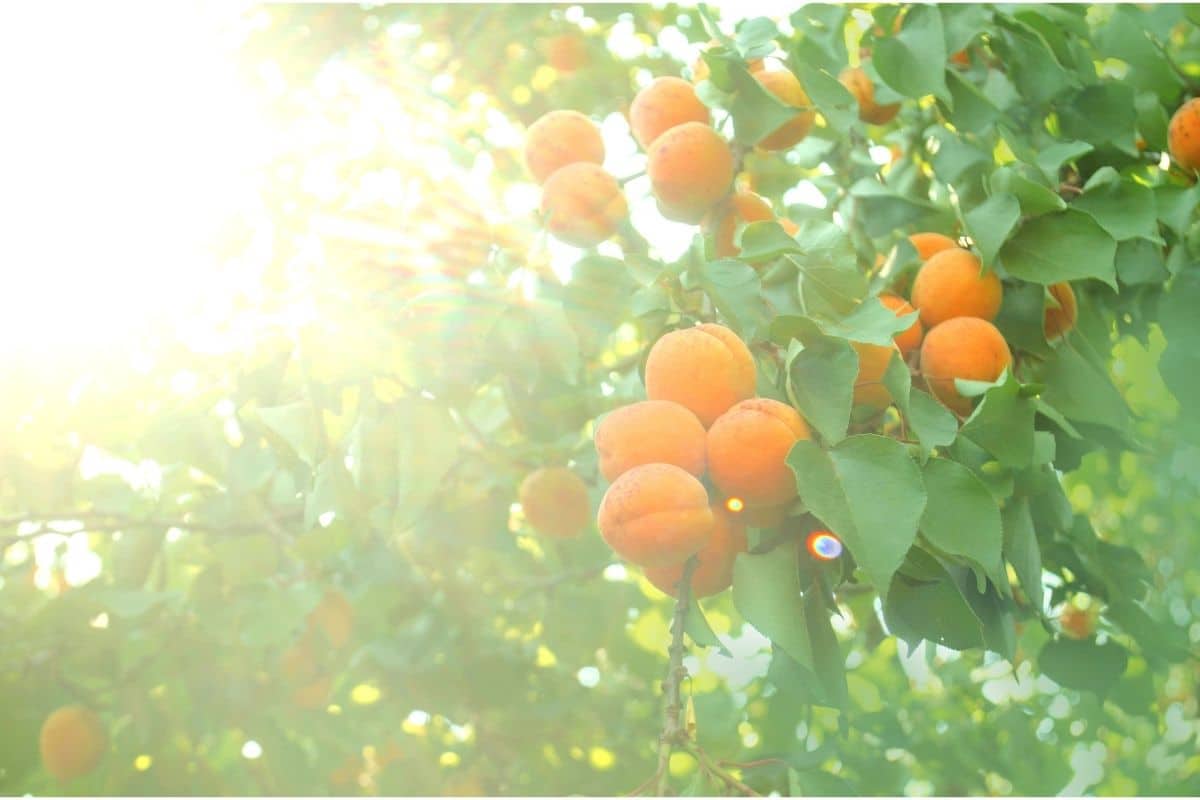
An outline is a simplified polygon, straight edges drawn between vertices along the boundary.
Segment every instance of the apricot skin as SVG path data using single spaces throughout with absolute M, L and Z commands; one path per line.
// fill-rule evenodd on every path
M 697 122 L 708 125 L 710 117 L 709 109 L 699 99 L 692 84 L 678 77 L 664 76 L 656 79 L 637 94 L 632 103 L 629 114 L 630 126 L 635 138 L 643 149 L 648 149 L 655 139 L 667 130 L 687 122 Z
M 809 427 L 792 406 L 767 398 L 752 398 L 736 404 L 713 423 L 708 432 L 707 449 L 710 479 L 723 493 L 741 498 L 747 506 L 776 506 L 790 501 L 796 494 L 795 477 L 786 463 L 787 454 L 797 440 L 811 438 Z
M 566 33 L 553 37 L 546 41 L 545 46 L 547 61 L 556 71 L 566 74 L 573 72 L 586 65 L 588 61 L 587 45 L 580 36 L 570 33 Z
M 912 352 L 919 348 L 924 335 L 924 328 L 918 315 L 909 328 L 895 335 L 892 339 L 900 349 L 902 355 L 906 357 Z M 899 317 L 911 313 L 916 310 L 910 303 L 897 295 L 889 294 L 883 294 L 878 297 L 882 305 L 890 309 Z
M 667 463 L 680 467 L 698 478 L 702 476 L 706 466 L 705 429 L 696 415 L 678 403 L 660 400 L 649 400 L 624 406 L 608 414 L 596 428 L 594 439 L 602 475 L 610 483 L 633 467 L 649 463 Z
M 912 288 L 912 304 L 919 310 L 922 323 L 929 328 L 956 317 L 976 317 L 989 321 L 995 319 L 1002 302 L 1002 285 L 995 272 L 981 273 L 981 262 L 972 252 L 955 247 L 935 253 L 918 272 Z
M 526 133 L 524 152 L 528 169 L 538 183 L 543 183 L 557 170 L 569 164 L 583 162 L 599 165 L 604 161 L 605 149 L 599 129 L 593 121 L 579 112 L 568 110 L 553 110 L 542 116 L 529 127 Z
M 854 386 L 852 403 L 856 406 L 862 406 L 877 410 L 882 410 L 888 407 L 892 401 L 891 395 L 883 383 L 883 376 L 896 348 L 857 342 L 851 342 L 852 346 L 859 358 L 859 369 Z
M 931 232 L 921 232 L 908 236 L 909 240 L 917 251 L 918 255 L 922 262 L 929 260 L 933 255 L 944 250 L 958 247 L 957 240 L 939 233 Z
M 734 158 L 728 143 L 708 125 L 700 122 L 687 122 L 672 128 L 657 137 L 648 149 L 647 173 L 662 216 L 673 221 L 696 224 L 727 194 L 734 177 Z
M 756 370 L 753 358 L 745 344 L 733 331 L 712 322 L 690 328 L 665 333 L 652 347 L 645 366 L 645 382 L 648 398 L 652 400 L 669 400 L 680 404 L 694 413 L 706 428 L 736 403 L 754 396 L 756 385 Z
M 518 497 L 529 525 L 540 534 L 556 538 L 569 538 L 582 532 L 588 524 L 590 509 L 587 487 L 579 476 L 565 466 L 542 467 L 529 474 L 520 485 Z
M 994 381 L 1012 364 L 1012 357 L 1007 343 L 997 328 L 988 321 L 974 317 L 957 317 L 937 325 L 927 332 L 920 354 L 920 367 L 928 387 L 935 397 L 952 410 L 961 415 L 970 414 L 974 399 L 959 395 L 955 385 L 955 379 Z
M 1185 169 L 1193 170 L 1200 167 L 1200 98 L 1192 98 L 1185 103 L 1173 114 L 1168 127 L 1168 149 L 1172 160 Z
M 734 562 L 738 553 L 746 551 L 747 543 L 744 526 L 739 520 L 718 506 L 713 506 L 714 527 L 708 543 L 696 554 L 697 562 L 690 580 L 691 596 L 697 598 L 713 596 L 732 585 Z M 660 590 L 673 597 L 678 597 L 678 585 L 684 572 L 684 563 L 669 567 L 647 568 L 643 571 L 647 579 Z
M 839 80 L 856 99 L 859 106 L 859 118 L 868 123 L 881 125 L 890 122 L 897 114 L 900 107 L 898 103 L 881 105 L 875 102 L 874 85 L 867 73 L 860 67 L 850 67 L 843 70 L 839 75 Z
M 742 250 L 733 242 L 738 225 L 759 221 L 769 221 L 776 218 L 770 206 L 762 197 L 751 192 L 739 191 L 730 198 L 728 203 L 718 207 L 714 212 L 715 219 L 708 225 L 713 231 L 715 239 L 715 254 L 722 259 L 736 257 Z
M 39 745 L 42 762 L 47 772 L 61 783 L 87 774 L 96 769 L 108 748 L 108 736 L 101 719 L 93 710 L 80 705 L 71 705 L 58 708 L 46 718 L 40 730 Z
M 699 551 L 709 540 L 715 523 L 704 484 L 686 471 L 671 464 L 653 463 L 634 467 L 618 477 L 608 489 L 600 505 L 597 522 L 602 537 L 621 558 L 643 567 L 668 567 L 680 564 Z
M 1044 334 L 1048 342 L 1053 342 L 1065 336 L 1069 331 L 1073 329 L 1077 320 L 1078 310 L 1076 296 L 1070 284 L 1065 282 L 1048 285 L 1047 289 L 1060 306 L 1056 308 L 1047 303 L 1044 315 Z
M 579 247 L 591 247 L 609 238 L 617 231 L 620 221 L 628 216 L 628 205 L 622 189 L 614 177 L 596 164 L 578 162 L 561 167 L 544 183 L 541 210 L 546 227 L 555 237 L 569 244 Z
M 786 69 L 768 70 L 764 69 L 752 74 L 760 83 L 786 105 L 799 108 L 811 106 L 811 102 L 796 76 Z M 757 144 L 758 149 L 768 151 L 776 151 L 788 149 L 803 140 L 812 128 L 816 115 L 814 110 L 808 109 L 799 112 L 790 120 L 782 125 Z

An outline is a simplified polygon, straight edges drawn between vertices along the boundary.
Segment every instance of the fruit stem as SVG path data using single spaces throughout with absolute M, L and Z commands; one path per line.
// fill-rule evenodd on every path
M 659 755 L 656 773 L 657 779 L 656 794 L 661 797 L 667 792 L 669 780 L 669 758 L 675 746 L 687 742 L 687 732 L 681 723 L 681 691 L 682 681 L 688 674 L 682 662 L 684 653 L 684 627 L 691 598 L 691 577 L 697 564 L 696 556 L 691 556 L 685 564 L 677 586 L 677 598 L 672 627 L 672 640 L 668 651 L 669 655 L 668 671 L 663 684 L 665 703 L 663 728 L 659 741 Z

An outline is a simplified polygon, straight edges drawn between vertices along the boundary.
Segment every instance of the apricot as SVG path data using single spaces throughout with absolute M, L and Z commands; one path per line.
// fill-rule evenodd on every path
M 570 110 L 553 110 L 542 116 L 529 127 L 526 133 L 524 152 L 526 164 L 530 172 L 538 183 L 543 183 L 557 170 L 569 164 L 583 162 L 599 165 L 603 163 L 605 154 L 604 144 L 598 126 L 590 119 L 581 113 Z
M 811 438 L 809 427 L 793 407 L 768 398 L 752 398 L 737 403 L 714 422 L 707 434 L 707 453 L 710 478 L 723 493 L 741 498 L 747 506 L 774 506 L 789 502 L 796 494 L 795 477 L 785 461 L 788 453 L 797 440 Z
M 852 404 L 856 406 L 862 406 L 881 411 L 891 404 L 892 400 L 890 393 L 883 383 L 883 377 L 892 356 L 899 349 L 894 345 L 890 347 L 858 342 L 850 342 L 859 357 L 859 367 L 853 390 Z
M 349 643 L 353 629 L 354 617 L 353 608 L 344 594 L 335 589 L 326 592 L 319 603 L 309 614 L 307 620 L 309 635 L 319 631 L 327 645 L 335 649 L 341 649 Z
M 1192 98 L 1182 105 L 1173 115 L 1168 126 L 1168 148 L 1171 158 L 1181 167 L 1191 170 L 1200 167 L 1200 98 Z
M 1065 336 L 1069 331 L 1073 329 L 1077 320 L 1078 312 L 1076 296 L 1070 284 L 1065 282 L 1048 285 L 1047 289 L 1059 306 L 1055 308 L 1048 303 L 1045 309 L 1044 318 L 1044 333 L 1047 341 L 1053 342 Z
M 648 400 L 621 407 L 607 415 L 596 428 L 594 439 L 602 475 L 611 482 L 633 467 L 649 463 L 667 463 L 680 467 L 698 478 L 705 472 L 705 429 L 694 413 L 678 403 L 662 400 Z
M 586 44 L 581 36 L 570 33 L 565 33 L 549 38 L 545 43 L 545 51 L 548 64 L 558 72 L 566 74 L 576 71 L 587 63 L 588 57 Z
M 743 341 L 731 329 L 712 323 L 706 323 L 695 327 L 669 332 L 656 341 L 649 353 L 645 368 L 645 384 L 649 400 L 671 400 L 692 411 L 706 428 L 736 403 L 754 395 L 756 386 L 756 370 L 753 357 Z
M 728 143 L 712 128 L 702 122 L 687 122 L 670 129 L 658 136 L 649 147 L 647 171 L 662 216 L 675 221 L 696 224 L 728 193 L 734 176 L 734 158 Z
M 519 486 L 518 497 L 525 517 L 531 527 L 540 534 L 557 538 L 568 538 L 580 534 L 587 526 L 590 515 L 590 504 L 586 483 L 575 473 L 566 467 L 555 466 L 540 468 L 529 474 Z
M 916 250 L 921 261 L 926 261 L 935 254 L 944 250 L 958 247 L 957 241 L 949 236 L 933 232 L 919 232 L 909 236 L 908 239 Z
M 788 235 L 794 237 L 799 231 L 799 225 L 795 222 L 788 218 L 780 218 L 779 221 L 780 224 Z
M 714 525 L 709 542 L 696 554 L 697 562 L 690 579 L 691 596 L 697 598 L 715 595 L 732 585 L 734 562 L 738 553 L 746 551 L 747 543 L 744 526 L 738 519 L 718 506 L 712 506 Z M 663 592 L 674 597 L 678 596 L 678 586 L 684 572 L 684 563 L 672 566 L 655 568 L 645 568 L 644 573 L 647 579 Z
M 629 111 L 630 127 L 635 138 L 643 149 L 648 149 L 655 139 L 665 131 L 687 122 L 698 122 L 707 125 L 710 119 L 710 109 L 700 101 L 692 84 L 678 77 L 665 76 L 657 78 L 635 96 Z
M 802 109 L 790 120 L 779 127 L 756 145 L 759 149 L 769 151 L 785 150 L 795 145 L 806 137 L 814 124 L 816 113 L 811 107 L 811 101 L 796 76 L 786 69 L 764 70 L 753 73 L 754 77 L 770 92 L 786 105 Z
M 757 221 L 769 221 L 776 218 L 769 204 L 757 194 L 746 191 L 737 191 L 726 203 L 719 206 L 714 211 L 707 226 L 714 232 L 715 242 L 715 252 L 718 257 L 725 258 L 737 256 L 741 250 L 734 242 L 736 230 L 739 225 Z
M 683 469 L 672 464 L 652 463 L 634 467 L 618 477 L 608 489 L 600 505 L 597 521 L 602 537 L 621 558 L 643 567 L 667 567 L 680 564 L 696 553 L 708 542 L 715 524 L 706 489 L 698 479 Z
M 936 253 L 926 261 L 917 274 L 912 287 L 912 304 L 919 310 L 921 320 L 928 328 L 956 317 L 976 317 L 989 321 L 993 320 L 999 311 L 1002 299 L 1002 284 L 994 271 L 983 274 L 980 259 L 969 251 L 956 247 Z
M 994 382 L 1012 364 L 1012 356 L 1006 341 L 997 328 L 988 321 L 975 317 L 957 317 L 938 324 L 927 332 L 920 352 L 920 368 L 927 384 L 934 396 L 950 409 L 962 415 L 969 414 L 974 400 L 958 393 L 954 379 Z
M 1059 619 L 1063 634 L 1069 638 L 1078 640 L 1089 639 L 1096 630 L 1096 616 L 1088 610 L 1082 609 L 1074 605 L 1067 605 L 1060 614 Z
M 900 108 L 898 103 L 880 105 L 875 102 L 874 85 L 867 73 L 860 67 L 848 67 L 839 74 L 839 82 L 848 89 L 858 102 L 860 119 L 871 124 L 885 124 L 895 118 Z
M 591 163 L 579 162 L 561 167 L 544 183 L 541 210 L 547 230 L 563 242 L 579 247 L 593 246 L 612 236 L 617 230 L 620 222 L 628 216 L 628 205 L 622 189 L 616 179 L 601 167 Z
M 918 315 L 909 328 L 895 335 L 892 339 L 900 349 L 902 355 L 906 357 L 913 351 L 918 349 L 924 335 L 924 328 Z M 899 317 L 912 313 L 915 309 L 909 302 L 894 294 L 880 294 L 879 299 L 882 305 L 890 309 Z
M 60 782 L 67 781 L 87 774 L 96 769 L 108 748 L 108 735 L 101 719 L 96 712 L 82 705 L 70 705 L 56 709 L 45 719 L 40 730 L 39 745 L 42 762 L 47 772 Z

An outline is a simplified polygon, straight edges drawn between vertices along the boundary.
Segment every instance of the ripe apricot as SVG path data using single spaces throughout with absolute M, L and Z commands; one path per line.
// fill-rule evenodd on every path
M 740 252 L 740 248 L 734 243 L 735 233 L 739 225 L 757 221 L 769 221 L 775 218 L 770 205 L 759 195 L 746 191 L 738 191 L 725 203 L 716 208 L 707 226 L 712 230 L 715 238 L 715 253 L 719 258 L 736 257 Z
M 621 187 L 614 177 L 601 167 L 591 163 L 579 162 L 561 167 L 544 183 L 541 210 L 547 230 L 564 242 L 579 247 L 591 247 L 603 241 L 615 233 L 621 220 L 628 216 L 628 205 Z
M 741 498 L 749 506 L 773 506 L 788 502 L 796 495 L 795 477 L 786 463 L 787 454 L 797 440 L 811 438 L 809 427 L 793 407 L 768 398 L 751 398 L 738 403 L 718 418 L 708 430 L 707 451 L 710 478 L 723 493 Z
M 548 64 L 560 73 L 571 73 L 586 65 L 588 58 L 586 43 L 581 36 L 571 33 L 565 33 L 549 38 L 545 43 L 545 51 Z
M 733 331 L 721 325 L 706 323 L 695 327 L 673 331 L 662 336 L 652 347 L 645 366 L 645 385 L 649 399 L 674 401 L 692 411 L 706 428 L 736 403 L 755 395 L 756 370 L 753 358 L 745 344 Z
M 678 403 L 662 400 L 648 400 L 618 408 L 605 417 L 596 428 L 594 439 L 602 475 L 610 482 L 633 467 L 649 463 L 668 463 L 682 468 L 696 477 L 701 477 L 705 470 L 705 429 L 694 413 Z
M 906 357 L 913 351 L 919 348 L 924 334 L 924 328 L 918 315 L 909 328 L 895 335 L 892 339 L 900 349 L 902 354 Z M 894 294 L 880 294 L 879 299 L 882 305 L 890 309 L 899 317 L 911 313 L 915 310 L 909 302 Z
M 308 616 L 307 622 L 310 635 L 319 631 L 327 645 L 335 649 L 341 649 L 349 643 L 353 631 L 354 615 L 353 608 L 346 596 L 335 588 L 327 592 Z
M 762 150 L 775 151 L 788 149 L 806 137 L 815 121 L 816 113 L 811 107 L 811 101 L 799 81 L 793 73 L 785 69 L 764 70 L 753 73 L 754 77 L 770 92 L 786 105 L 802 109 L 790 120 L 779 127 L 765 138 L 758 142 L 757 147 Z
M 701 549 L 709 540 L 715 523 L 705 487 L 697 478 L 681 468 L 670 464 L 652 463 L 634 467 L 617 478 L 608 489 L 600 505 L 597 521 L 602 537 L 621 558 L 643 567 L 667 567 L 681 563 Z
M 540 534 L 558 538 L 569 538 L 581 533 L 587 525 L 590 515 L 590 503 L 586 484 L 576 473 L 566 467 L 554 466 L 540 468 L 526 476 L 519 487 L 518 498 L 529 525 Z
M 97 713 L 83 705 L 70 705 L 56 709 L 45 719 L 40 730 L 39 745 L 42 762 L 47 772 L 59 781 L 67 781 L 90 773 L 97 767 L 108 748 L 108 736 L 102 721 Z
M 921 261 L 926 261 L 935 254 L 944 250 L 958 247 L 957 240 L 939 233 L 931 232 L 918 232 L 907 237 L 916 250 Z
M 955 379 L 995 382 L 1012 362 L 1011 352 L 1003 336 L 991 322 L 975 317 L 955 317 L 935 326 L 927 332 L 921 349 L 920 366 L 926 382 L 934 396 L 950 409 L 962 415 L 969 414 L 974 400 L 960 395 L 955 385 Z
M 732 584 L 734 562 L 738 553 L 746 551 L 747 543 L 744 526 L 738 519 L 718 506 L 713 506 L 714 527 L 709 541 L 697 554 L 697 563 L 692 573 L 690 582 L 691 596 L 697 598 L 711 596 L 724 590 Z M 684 563 L 672 566 L 656 568 L 645 568 L 644 573 L 647 579 L 663 592 L 674 597 L 678 596 L 678 585 L 684 572 Z
M 542 116 L 529 127 L 526 133 L 524 153 L 528 169 L 538 183 L 543 183 L 557 170 L 569 164 L 583 162 L 599 165 L 604 161 L 605 149 L 599 129 L 595 123 L 583 114 L 570 110 L 553 110 Z
M 649 147 L 647 171 L 662 216 L 675 221 L 696 224 L 727 194 L 734 177 L 734 158 L 728 143 L 712 128 L 702 122 L 687 122 L 670 129 L 658 136 Z
M 1192 98 L 1182 105 L 1173 115 L 1168 126 L 1168 148 L 1171 158 L 1180 166 L 1186 169 L 1195 169 L 1200 166 L 1200 98 Z
M 926 261 L 917 274 L 912 287 L 912 304 L 919 310 L 922 321 L 928 328 L 955 317 L 976 317 L 989 321 L 993 320 L 999 311 L 1002 299 L 1002 284 L 994 271 L 983 274 L 980 259 L 969 251 L 955 247 L 936 253 Z
M 890 347 L 858 342 L 850 342 L 859 357 L 859 367 L 853 390 L 852 405 L 868 407 L 875 410 L 883 410 L 892 403 L 891 394 L 883 383 L 883 377 L 892 356 L 898 350 L 894 345 Z
M 692 84 L 678 77 L 665 76 L 657 78 L 635 96 L 629 111 L 630 127 L 635 138 L 643 149 L 648 149 L 655 139 L 665 131 L 687 122 L 697 122 L 708 125 L 711 111 L 699 99 Z
M 875 102 L 874 85 L 867 73 L 860 67 L 848 67 L 839 74 L 839 82 L 848 89 L 858 102 L 860 119 L 871 124 L 885 124 L 895 118 L 900 108 L 898 103 L 880 105 Z
M 1047 303 L 1044 315 L 1044 333 L 1047 341 L 1052 342 L 1064 337 L 1075 325 L 1078 314 L 1077 302 L 1075 294 L 1070 284 L 1065 282 L 1048 285 L 1047 289 L 1059 306 L 1054 307 Z

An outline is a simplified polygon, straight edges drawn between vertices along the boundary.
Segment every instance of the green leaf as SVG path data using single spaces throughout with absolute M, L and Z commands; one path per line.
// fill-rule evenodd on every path
M 1011 194 L 1019 201 L 1021 213 L 1027 216 L 1034 216 L 1060 210 L 1066 207 L 1065 201 L 1048 187 L 1021 172 L 1020 167 L 1004 166 L 996 170 L 991 177 L 990 184 L 991 191 L 995 194 Z
M 1077 141 L 1058 142 L 1043 149 L 1036 155 L 1034 162 L 1050 184 L 1057 184 L 1060 180 L 1060 171 L 1063 165 L 1074 161 L 1080 157 L 1094 151 L 1094 146 L 1086 142 Z
M 1135 138 L 1136 116 L 1133 87 L 1119 81 L 1106 81 L 1085 87 L 1071 96 L 1065 103 L 1060 103 L 1057 108 L 1061 129 L 1064 136 L 1098 145 L 1112 143 L 1132 151 Z
M 849 424 L 852 402 L 853 387 L 858 370 L 858 356 L 846 341 L 822 336 L 809 336 L 804 347 L 789 360 L 787 388 L 790 400 L 826 441 L 835 443 L 844 438 Z
M 1035 412 L 1035 402 L 1033 398 L 1021 396 L 1021 383 L 1009 372 L 1004 383 L 988 390 L 982 401 L 964 424 L 961 433 L 994 455 L 1002 465 L 1019 470 L 1030 465 L 1033 458 L 1033 427 Z
M 1115 263 L 1116 242 L 1088 215 L 1069 209 L 1065 211 L 1035 218 L 1025 222 L 1000 250 L 999 257 L 1006 271 L 1013 276 L 1035 283 L 1046 285 L 1062 281 L 1096 278 L 1116 288 Z
M 748 70 L 741 56 L 724 49 L 714 49 L 703 52 L 702 57 L 710 69 L 710 77 L 697 89 L 703 102 L 728 110 L 733 120 L 735 141 L 745 146 L 753 146 L 800 113 L 797 109 L 782 102 L 762 85 Z
M 819 319 L 815 322 L 827 335 L 859 342 L 887 346 L 892 344 L 894 335 L 909 328 L 917 318 L 918 312 L 913 312 L 899 316 L 880 302 L 874 295 L 863 299 L 850 314 L 843 318 L 836 320 Z
M 754 264 L 771 260 L 788 252 L 801 253 L 802 249 L 797 241 L 785 231 L 777 221 L 760 221 L 747 224 L 743 230 L 740 243 L 741 251 L 737 259 Z
M 737 260 L 726 259 L 718 261 L 705 263 L 693 268 L 692 273 L 733 330 L 745 338 L 756 338 L 760 330 L 766 323 L 766 310 L 762 301 L 762 284 L 757 272 L 750 266 Z
M 1019 93 L 1035 106 L 1044 106 L 1059 95 L 1079 83 L 1078 78 L 1065 70 L 1042 35 L 1025 24 L 1001 17 L 1002 29 L 992 36 L 990 44 L 1003 61 Z
M 306 401 L 282 406 L 257 409 L 258 419 L 267 427 L 281 438 L 303 462 L 315 467 L 318 436 L 317 422 L 311 406 Z
M 457 459 L 459 447 L 459 434 L 457 426 L 446 409 L 433 402 L 419 398 L 408 398 L 400 402 L 398 432 L 398 484 L 394 525 L 400 529 L 407 528 L 420 516 L 440 488 L 443 478 Z
M 904 445 L 892 439 L 875 435 L 859 435 L 845 439 L 827 451 L 806 440 L 798 441 L 789 453 L 788 462 L 796 476 L 799 495 L 806 507 L 842 539 L 877 588 L 886 587 L 915 538 L 919 521 L 926 504 L 926 495 L 920 472 L 909 456 Z
M 883 603 L 883 612 L 889 631 L 914 646 L 924 639 L 959 651 L 982 646 L 983 641 L 979 620 L 951 578 L 934 558 L 914 547 L 910 558 L 922 563 L 923 571 L 938 576 L 933 580 L 919 580 L 907 577 L 909 569 L 906 563 L 905 573 L 896 573 Z
M 1003 565 L 1001 555 L 1003 535 L 999 508 L 990 491 L 970 470 L 955 462 L 941 458 L 933 458 L 926 464 L 922 476 L 929 497 L 920 524 L 921 531 L 929 542 L 943 553 L 966 560 L 975 570 L 980 571 L 995 583 L 1002 581 Z
M 989 265 L 993 264 L 1000 249 L 1020 220 L 1021 208 L 1019 202 L 1015 195 L 1008 193 L 998 193 L 991 196 L 985 202 L 965 213 L 964 218 L 968 232 L 975 241 L 984 264 Z
M 734 564 L 733 602 L 739 613 L 758 630 L 800 664 L 809 670 L 813 670 L 813 656 L 805 624 L 802 606 L 802 593 L 797 568 L 797 548 L 783 546 L 762 554 L 743 554 L 738 556 Z
M 1103 697 L 1117 682 L 1125 671 L 1128 661 L 1128 653 L 1122 646 L 1111 640 L 1102 645 L 1090 640 L 1078 640 L 1059 638 L 1047 642 L 1038 655 L 1038 664 L 1042 672 L 1061 686 L 1095 693 Z
M 977 146 L 961 138 L 943 126 L 933 126 L 926 131 L 926 136 L 937 142 L 936 150 L 931 160 L 937 179 L 949 184 L 959 184 L 969 179 L 972 175 L 993 163 L 991 154 Z
M 848 705 L 848 692 L 845 667 L 845 659 L 830 621 L 830 610 L 826 605 L 822 591 L 817 587 L 812 587 L 804 595 L 803 603 L 805 622 L 810 641 L 816 675 L 823 687 L 824 693 L 835 707 L 844 708 Z
M 948 120 L 959 130 L 977 134 L 986 131 L 1002 113 L 993 100 L 962 75 L 952 70 L 947 72 L 947 83 L 953 103 L 953 108 L 944 107 L 943 112 Z M 943 14 L 950 6 L 943 6 Z
M 900 33 L 877 42 L 873 59 L 875 67 L 884 83 L 905 97 L 916 98 L 933 95 L 949 105 L 953 103 L 944 79 L 947 54 L 941 15 L 936 6 L 915 5 L 910 8 Z
M 1080 352 L 1087 343 L 1077 331 L 1072 331 L 1063 342 L 1035 371 L 1035 378 L 1046 386 L 1040 398 L 1073 421 L 1092 423 L 1123 431 L 1129 427 L 1130 414 L 1123 398 L 1106 372 L 1098 367 Z
M 1096 181 L 1096 176 L 1089 180 L 1084 193 L 1072 203 L 1072 207 L 1088 214 L 1115 240 L 1120 241 L 1142 237 L 1157 237 L 1157 215 L 1154 192 L 1151 188 L 1126 179 L 1120 179 L 1115 173 L 1112 181 Z
M 1200 401 L 1200 327 L 1196 322 L 1196 309 L 1200 307 L 1200 274 L 1190 271 L 1175 278 L 1168 292 L 1164 294 L 1160 309 L 1160 322 L 1167 344 L 1157 367 L 1167 387 L 1183 408 L 1194 409 Z M 1200 441 L 1200 432 L 1196 426 L 1180 425 L 1181 429 L 1194 441 Z
M 1012 498 L 1002 510 L 1002 519 L 1004 539 L 1003 550 L 1007 559 L 1012 565 L 1020 585 L 1030 605 L 1039 616 L 1043 607 L 1042 558 L 1033 522 L 1028 497 Z
M 703 647 L 717 647 L 723 652 L 727 652 L 722 644 L 712 629 L 702 609 L 693 596 L 690 600 L 690 605 L 685 620 L 684 630 L 696 645 Z
M 950 411 L 924 392 L 912 389 L 912 373 L 900 359 L 893 359 L 885 370 L 883 381 L 896 404 L 916 435 L 924 452 L 928 453 L 937 447 L 948 446 L 954 441 L 958 432 L 958 421 Z
M 1167 268 L 1161 244 L 1142 238 L 1135 238 L 1119 242 L 1115 257 L 1116 274 L 1122 284 L 1132 286 L 1164 283 L 1170 275 Z
M 949 229 L 955 222 L 953 214 L 949 209 L 915 197 L 901 194 L 873 179 L 865 178 L 852 185 L 849 193 L 858 201 L 859 219 L 868 236 L 875 238 L 886 236 L 897 230 L 911 226 L 919 229 L 934 230 Z
M 826 119 L 832 129 L 844 134 L 858 120 L 858 109 L 856 99 L 838 80 L 835 76 L 819 68 L 801 62 L 795 70 L 796 74 L 812 103 Z

